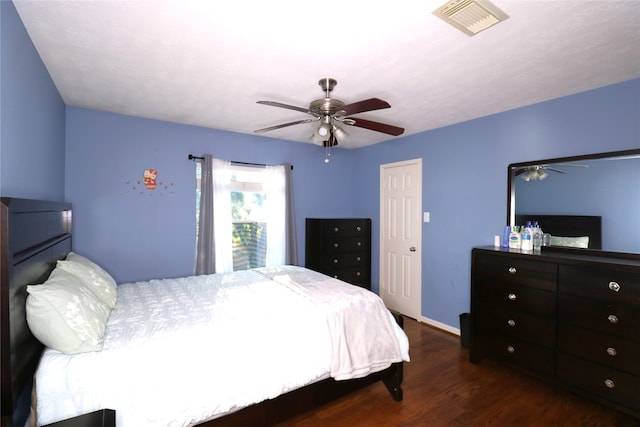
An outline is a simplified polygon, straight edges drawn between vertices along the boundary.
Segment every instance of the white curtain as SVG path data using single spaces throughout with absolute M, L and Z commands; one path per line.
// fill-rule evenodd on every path
M 198 238 L 196 260 L 196 274 L 208 274 L 233 271 L 231 210 L 230 187 L 231 178 L 230 161 L 215 159 L 210 155 L 205 155 L 202 165 L 201 176 L 201 189 Z
M 285 169 L 284 165 L 267 166 L 265 172 L 264 188 L 266 196 L 267 228 L 267 239 L 266 262 L 266 267 L 273 266 L 282 265 L 286 263 L 285 213 L 286 206 L 285 200 L 285 186 L 286 182 Z

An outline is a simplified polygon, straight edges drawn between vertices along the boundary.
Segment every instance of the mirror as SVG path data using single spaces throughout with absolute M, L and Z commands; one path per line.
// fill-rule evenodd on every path
M 590 249 L 614 252 L 640 254 L 640 149 L 510 164 L 508 169 L 509 175 L 508 208 L 507 217 L 509 225 L 525 225 L 516 222 L 516 215 L 519 221 L 538 216 L 548 215 L 576 225 L 583 218 L 572 218 L 572 216 L 588 216 L 600 223 L 601 242 L 595 243 L 598 238 L 591 239 L 593 245 Z M 578 236 L 588 233 L 574 230 L 568 231 L 568 227 L 563 227 L 561 231 L 553 230 L 559 237 Z M 546 233 L 545 226 L 541 224 L 542 229 Z

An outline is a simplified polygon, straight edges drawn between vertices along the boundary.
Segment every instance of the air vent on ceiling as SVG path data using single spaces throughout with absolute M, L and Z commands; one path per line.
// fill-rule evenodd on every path
M 470 36 L 472 36 L 508 18 L 508 15 L 490 2 L 481 0 L 454 0 L 445 4 L 433 12 L 437 16 Z

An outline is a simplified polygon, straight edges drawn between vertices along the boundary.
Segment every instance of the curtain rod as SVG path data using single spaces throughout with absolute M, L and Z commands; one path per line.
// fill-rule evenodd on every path
M 231 161 L 231 163 L 239 165 L 258 166 L 262 167 L 266 167 L 267 165 L 266 164 L 256 163 L 237 161 Z M 189 154 L 188 157 L 189 160 L 194 160 L 192 161 L 200 160 L 204 160 L 204 157 L 196 156 Z M 293 165 L 290 165 L 291 170 L 293 170 Z

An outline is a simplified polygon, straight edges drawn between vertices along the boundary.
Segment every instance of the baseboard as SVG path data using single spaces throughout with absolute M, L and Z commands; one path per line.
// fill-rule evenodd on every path
M 424 323 L 452 334 L 460 336 L 461 333 L 459 328 L 455 328 L 448 325 L 423 316 L 419 316 L 421 317 L 418 320 L 419 322 Z

